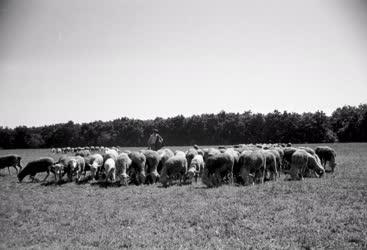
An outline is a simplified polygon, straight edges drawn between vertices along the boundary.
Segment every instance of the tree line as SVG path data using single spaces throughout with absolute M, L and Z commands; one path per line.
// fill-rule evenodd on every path
M 345 106 L 338 108 L 328 117 L 323 111 L 301 113 L 280 112 L 276 110 L 268 114 L 254 113 L 247 111 L 240 113 L 228 113 L 223 111 L 217 114 L 205 114 L 186 117 L 180 115 L 166 119 L 160 118 L 149 120 L 130 119 L 125 117 L 111 121 L 96 121 L 88 123 L 77 124 L 72 121 L 65 123 L 35 127 L 19 126 L 13 129 L 5 127 L 0 127 L 0 148 L 8 149 L 13 148 L 35 148 L 91 146 L 145 146 L 148 139 L 153 129 L 157 128 L 164 139 L 166 145 L 222 145 L 246 143 L 307 143 L 338 142 L 367 142 L 367 104 L 361 104 L 357 106 Z

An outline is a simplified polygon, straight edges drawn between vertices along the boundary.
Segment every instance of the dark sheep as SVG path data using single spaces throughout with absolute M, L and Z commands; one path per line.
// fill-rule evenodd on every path
M 34 180 L 35 182 L 35 174 L 43 172 L 47 172 L 47 176 L 45 177 L 43 181 L 45 181 L 49 175 L 50 171 L 50 169 L 54 163 L 53 159 L 49 157 L 45 157 L 34 161 L 29 162 L 20 172 L 18 175 L 18 179 L 20 183 L 25 177 L 29 175 L 33 182 Z
M 22 168 L 21 163 L 20 165 L 21 158 L 19 155 L 13 154 L 9 154 L 11 155 L 5 155 L 0 157 L 0 170 L 7 167 L 8 168 L 9 176 L 10 174 L 10 167 L 14 167 L 17 173 L 18 173 L 18 171 L 17 167 L 21 168 L 19 170 L 23 169 Z
M 127 172 L 128 176 L 129 174 L 130 180 L 131 182 L 136 184 L 137 185 L 143 184 L 145 183 L 146 175 L 145 170 L 146 158 L 144 154 L 140 152 L 132 152 L 128 155 L 132 162 Z
M 334 170 L 336 166 L 336 154 L 335 150 L 330 147 L 326 146 L 320 146 L 315 149 L 315 152 L 318 156 L 324 168 L 325 168 L 326 163 L 329 162 L 329 167 L 331 168 L 331 172 L 334 172 Z
M 284 151 L 283 162 L 283 171 L 286 173 L 288 173 L 290 169 L 290 166 L 292 158 L 293 153 L 297 150 L 297 148 L 291 147 L 287 147 L 282 151 Z
M 209 155 L 205 164 L 205 168 L 202 177 L 202 182 L 208 187 L 219 186 L 224 183 L 229 179 L 229 182 L 232 183 L 233 181 L 233 174 L 234 158 L 232 154 L 226 153 L 218 153 L 220 154 Z
M 159 181 L 163 184 L 164 187 L 166 187 L 169 185 L 167 184 L 172 185 L 172 181 L 176 179 L 179 179 L 180 183 L 181 184 L 185 175 L 187 171 L 187 162 L 186 158 L 184 154 L 176 154 L 176 155 L 168 159 L 165 163 L 163 167 Z

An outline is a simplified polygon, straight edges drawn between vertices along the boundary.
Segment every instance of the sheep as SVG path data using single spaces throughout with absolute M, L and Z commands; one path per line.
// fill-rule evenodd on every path
M 77 164 L 76 169 L 75 168 L 76 174 L 77 176 L 76 181 L 79 182 L 82 174 L 85 175 L 86 171 L 85 160 L 83 157 L 79 156 L 75 156 L 74 158 Z
M 94 154 L 85 158 L 85 164 L 86 166 L 85 171 L 90 170 L 92 180 L 99 177 L 98 174 L 100 171 L 104 163 L 102 155 L 97 153 L 98 154 Z
M 234 164 L 233 167 L 233 173 L 238 169 L 239 165 L 239 157 L 240 155 L 238 151 L 231 147 L 229 148 L 228 148 L 223 152 L 227 153 L 233 157 Z M 236 182 L 236 176 L 233 174 L 233 182 Z
M 160 175 L 161 173 L 161 171 L 163 167 L 165 162 L 170 158 L 174 156 L 174 155 L 173 151 L 167 148 L 165 148 L 157 151 L 160 157 L 160 161 L 157 167 L 157 170 Z
M 192 178 L 195 178 L 195 182 L 197 182 L 198 175 L 199 176 L 201 177 L 204 170 L 204 160 L 202 155 L 198 154 L 194 156 L 190 163 L 189 168 L 187 172 L 187 177 L 190 182 L 192 181 Z
M 63 173 L 64 169 L 62 164 L 58 163 L 54 163 L 53 165 L 49 166 L 49 172 L 54 174 L 54 181 L 57 182 L 61 180 Z
M 298 148 L 291 147 L 287 147 L 285 148 L 284 149 L 283 163 L 283 169 L 284 173 L 285 173 L 289 172 L 291 160 L 292 159 L 292 155 L 297 149 Z
M 132 162 L 128 170 L 128 175 L 130 176 L 130 180 L 134 183 L 138 185 L 145 183 L 146 175 L 145 170 L 146 158 L 144 154 L 140 152 L 132 152 L 128 155 Z
M 132 163 L 132 162 L 127 153 L 120 153 L 117 158 L 116 163 L 116 175 L 120 182 L 120 185 L 127 185 L 129 177 L 127 173 L 127 168 L 128 170 Z
M 329 167 L 331 168 L 331 172 L 334 172 L 335 166 L 336 168 L 336 163 L 335 159 L 336 157 L 336 153 L 334 149 L 330 147 L 326 146 L 318 146 L 315 150 L 315 152 L 318 156 L 320 159 L 321 163 L 324 167 L 325 168 L 327 162 L 329 162 Z
M 239 176 L 243 182 L 244 185 L 253 184 L 258 181 L 261 183 L 264 183 L 264 179 L 266 166 L 266 160 L 265 156 L 261 150 L 249 151 L 251 150 L 246 150 L 241 153 L 239 160 Z
M 268 172 L 270 174 L 269 179 L 270 180 L 274 180 L 276 181 L 278 173 L 277 172 L 277 159 L 274 151 L 268 150 L 264 150 L 260 151 L 264 154 L 266 164 L 265 173 L 265 178 L 268 179 L 267 176 Z
M 6 168 L 7 166 L 8 170 L 10 176 L 10 167 L 16 168 L 15 169 L 18 174 L 18 172 L 17 165 L 20 169 L 21 171 L 22 167 L 20 163 L 21 162 L 21 158 L 19 155 L 13 154 L 8 154 L 10 155 L 5 155 L 0 157 L 0 169 Z
M 196 149 L 194 148 L 190 148 L 186 153 L 186 157 L 188 165 L 189 167 L 192 160 L 198 153 Z
M 172 181 L 175 179 L 179 179 L 180 185 L 182 184 L 182 181 L 186 173 L 187 169 L 187 160 L 185 156 L 184 152 L 177 152 L 179 153 L 170 158 L 165 162 L 161 173 L 160 180 L 164 187 L 167 187 L 168 184 L 172 186 Z
M 105 182 L 108 183 L 108 181 L 110 178 L 112 182 L 115 182 L 116 178 L 116 167 L 115 160 L 112 158 L 108 158 L 104 163 L 105 178 Z
M 54 160 L 52 158 L 48 157 L 44 157 L 34 161 L 29 162 L 19 173 L 17 177 L 18 177 L 19 182 L 23 182 L 22 181 L 25 177 L 29 175 L 32 180 L 33 181 L 31 182 L 36 181 L 35 177 L 36 173 L 47 172 L 47 176 L 43 179 L 43 183 L 46 180 L 49 175 L 51 166 L 54 164 Z
M 233 173 L 234 159 L 232 155 L 228 153 L 217 153 L 213 155 L 209 155 L 205 164 L 205 168 L 202 177 L 202 182 L 208 187 L 218 186 L 225 182 L 227 178 L 230 178 L 229 182 L 233 182 Z
M 277 169 L 276 168 L 278 175 L 279 178 L 280 176 L 280 174 L 282 170 L 282 158 L 279 150 L 276 149 L 278 148 L 272 148 L 274 149 L 269 149 L 269 153 L 270 151 L 275 157 L 276 161 L 276 165 Z
M 146 177 L 146 183 L 150 183 L 154 184 L 159 178 L 159 174 L 157 170 L 160 160 L 160 156 L 158 152 L 157 151 L 149 150 L 142 150 L 141 152 L 145 155 L 146 159 L 145 169 Z
M 72 161 L 72 156 L 65 155 L 61 155 L 63 156 L 60 156 L 58 161 L 56 162 L 55 163 L 54 169 L 57 169 L 58 176 L 60 181 L 66 173 L 69 180 L 73 179 L 72 178 L 72 174 L 77 164 L 76 161 Z
M 302 180 L 308 170 L 312 170 L 316 172 L 318 175 L 322 176 L 325 171 L 323 167 L 316 159 L 316 158 L 309 153 L 302 149 L 298 149 L 297 151 L 293 153 L 291 163 L 290 175 L 292 180 Z
M 85 173 L 85 160 L 82 156 L 78 155 L 79 156 L 72 156 L 64 155 L 59 158 L 59 161 L 54 164 L 58 165 L 55 167 L 62 169 L 58 171 L 60 177 L 58 178 L 62 179 L 62 177 L 66 174 L 68 178 L 68 182 L 73 180 L 73 176 L 76 175 L 77 176 L 76 181 L 77 182 L 81 181 L 80 180 L 81 174 Z M 61 171 L 63 173 L 60 175 Z

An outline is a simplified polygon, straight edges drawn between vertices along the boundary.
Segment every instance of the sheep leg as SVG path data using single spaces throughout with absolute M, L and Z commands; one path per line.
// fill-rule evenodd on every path
M 47 175 L 46 176 L 43 180 L 42 182 L 45 182 L 48 177 L 50 173 L 51 172 L 47 171 Z
M 10 169 L 8 165 L 8 172 L 10 176 Z
M 116 180 L 115 168 L 112 173 L 112 182 L 115 182 Z
M 17 164 L 15 164 L 14 163 L 13 168 L 15 168 L 17 175 L 18 173 Z
M 33 176 L 31 175 L 30 177 L 33 183 L 34 182 L 39 182 L 39 180 L 37 178 L 36 179 L 34 174 Z

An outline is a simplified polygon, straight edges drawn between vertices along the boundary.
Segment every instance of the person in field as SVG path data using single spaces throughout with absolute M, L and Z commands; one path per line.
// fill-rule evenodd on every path
M 159 131 L 156 129 L 154 129 L 152 134 L 150 136 L 148 140 L 148 149 L 151 149 L 156 151 L 163 147 L 163 138 L 159 135 Z

